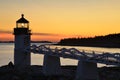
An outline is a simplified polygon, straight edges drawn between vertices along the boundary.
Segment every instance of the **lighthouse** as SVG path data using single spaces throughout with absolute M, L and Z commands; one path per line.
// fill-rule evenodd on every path
M 30 66 L 31 62 L 31 57 L 30 52 L 25 52 L 25 48 L 30 48 L 30 42 L 31 32 L 29 28 L 29 21 L 28 20 L 24 18 L 24 14 L 22 14 L 20 20 L 19 18 L 16 22 L 16 27 L 14 29 L 15 40 L 15 44 L 14 47 L 15 45 L 14 52 L 14 65 L 19 68 L 23 68 L 29 66 Z

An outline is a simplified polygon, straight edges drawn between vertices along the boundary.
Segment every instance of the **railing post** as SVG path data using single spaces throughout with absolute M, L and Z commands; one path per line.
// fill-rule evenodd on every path
M 76 76 L 75 80 L 98 80 L 98 76 L 97 63 L 88 62 L 86 61 L 80 60 L 78 63 L 77 71 L 76 72 Z
M 44 56 L 43 69 L 43 73 L 48 76 L 50 76 L 53 75 L 51 76 L 56 75 L 60 75 L 61 73 L 60 61 L 60 57 L 53 56 L 45 54 Z

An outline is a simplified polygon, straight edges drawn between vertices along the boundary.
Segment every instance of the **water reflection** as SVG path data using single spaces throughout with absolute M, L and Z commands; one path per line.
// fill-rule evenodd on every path
M 90 47 L 76 46 L 61 46 L 51 45 L 51 48 L 55 48 L 56 47 L 60 49 L 61 48 L 75 48 L 81 51 L 85 51 L 92 52 L 94 51 L 100 53 L 106 52 L 113 53 L 120 53 L 120 48 L 109 48 L 95 47 Z
M 8 64 L 11 60 L 13 63 L 14 51 L 14 44 L 12 43 L 0 43 L 0 67 L 1 65 L 5 65 Z M 74 46 L 74 48 L 81 50 L 89 51 L 90 52 L 95 51 L 100 53 L 103 52 L 118 53 L 120 53 L 120 48 L 108 48 L 94 47 L 83 47 L 81 46 L 77 47 L 79 46 Z M 43 55 L 35 54 L 31 54 L 31 64 L 34 65 L 43 65 L 43 58 L 44 56 Z M 78 60 L 77 62 L 77 60 L 73 60 L 65 58 L 61 58 L 61 64 L 64 65 L 77 65 Z M 52 48 L 57 48 L 55 47 L 60 48 L 64 48 L 62 47 L 67 48 L 73 48 L 73 46 L 60 46 L 52 45 L 48 44 L 50 45 L 47 44 L 47 46 L 50 46 Z M 31 44 L 41 45 L 41 43 L 33 43 Z M 42 44 L 43 46 L 43 43 Z

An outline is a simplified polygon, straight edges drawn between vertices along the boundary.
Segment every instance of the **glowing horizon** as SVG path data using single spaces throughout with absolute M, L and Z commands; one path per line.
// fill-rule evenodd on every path
M 32 33 L 37 33 L 33 35 L 32 36 L 32 40 L 39 40 L 56 41 L 54 42 L 58 41 L 63 38 L 74 37 L 91 37 L 101 35 L 105 35 L 115 33 L 120 33 L 120 4 L 119 6 L 120 2 L 119 0 L 55 0 L 30 0 L 29 1 L 23 0 L 12 0 L 14 1 L 6 0 L 2 0 L 0 4 L 1 13 L 0 18 L 0 31 L 3 33 L 0 33 L 0 40 L 9 40 L 9 39 L 13 40 L 13 35 L 11 34 L 13 32 L 13 28 L 14 28 L 16 24 L 15 23 L 21 16 L 22 12 L 24 14 L 26 19 L 30 21 L 30 28 L 32 31 Z M 7 33 L 10 32 L 12 32 L 11 33 Z M 9 32 L 4 32 L 7 31 Z M 39 32 L 39 36 L 38 34 Z
M 83 36 L 75 35 L 69 35 L 59 34 L 45 33 L 32 33 L 31 38 L 32 41 L 45 41 L 58 42 L 62 39 L 67 38 L 73 37 L 71 38 L 75 37 L 73 38 L 77 37 L 81 37 Z M 0 41 L 14 41 L 14 36 L 13 32 L 9 31 L 4 31 L 0 30 L 0 35 L 1 33 L 0 37 Z

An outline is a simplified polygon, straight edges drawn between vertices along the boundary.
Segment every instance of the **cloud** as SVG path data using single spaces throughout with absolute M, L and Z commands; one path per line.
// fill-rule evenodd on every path
M 32 35 L 36 35 L 49 36 L 58 36 L 58 34 L 48 33 L 32 33 Z M 0 30 L 0 33 L 11 34 L 14 32 L 10 31 Z
M 46 33 L 31 33 L 34 35 L 38 35 L 49 36 L 58 36 L 58 34 Z
M 10 31 L 0 30 L 0 33 L 6 33 L 11 34 L 13 32 Z

